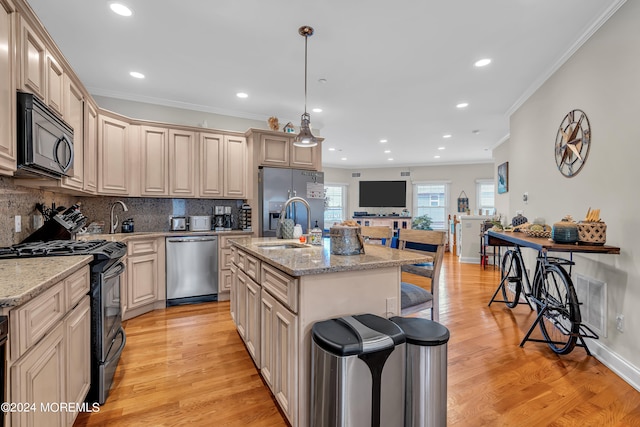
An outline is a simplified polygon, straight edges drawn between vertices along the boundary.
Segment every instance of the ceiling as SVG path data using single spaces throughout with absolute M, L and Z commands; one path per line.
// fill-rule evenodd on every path
M 315 34 L 308 39 L 308 109 L 314 131 L 323 137 L 323 166 L 352 168 L 385 167 L 492 162 L 492 149 L 509 137 L 509 115 L 553 72 L 626 0 L 450 0 L 446 1 L 316 0 L 121 0 L 134 12 L 130 18 L 111 13 L 108 0 L 27 0 L 89 91 L 93 94 L 260 120 L 265 122 L 271 116 L 278 116 L 281 126 L 290 121 L 297 127 L 304 109 L 304 38 L 297 33 L 301 25 L 314 26 Z M 493 59 L 490 65 L 478 69 L 473 63 L 482 58 Z M 146 75 L 145 80 L 130 78 L 129 71 L 138 71 Z M 237 91 L 249 94 L 247 99 L 236 98 Z M 461 101 L 470 104 L 462 110 L 455 107 Z M 318 114 L 310 110 L 317 106 L 324 110 Z

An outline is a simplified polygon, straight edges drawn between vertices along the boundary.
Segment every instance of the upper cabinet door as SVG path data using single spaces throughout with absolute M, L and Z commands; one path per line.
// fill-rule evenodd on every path
M 85 135 L 84 128 L 84 97 L 82 92 L 71 80 L 68 76 L 65 76 L 64 83 L 64 119 L 74 130 L 73 144 L 74 146 L 74 176 L 63 178 L 63 185 L 72 188 L 82 190 L 84 182 L 84 147 L 85 143 L 84 139 Z
M 199 133 L 199 146 L 200 160 L 199 164 L 200 176 L 200 191 L 199 193 L 201 197 L 222 197 L 224 193 L 223 183 L 224 181 L 224 172 L 221 166 L 223 163 L 223 154 L 224 136 L 221 134 L 205 133 Z
M 245 198 L 247 194 L 248 164 L 247 143 L 245 137 L 225 136 L 224 143 L 224 162 L 220 165 L 220 169 L 224 171 L 224 197 L 231 198 Z
M 98 159 L 98 192 L 101 194 L 128 195 L 128 162 L 129 158 L 128 147 L 128 130 L 129 124 L 123 121 L 107 116 L 99 115 Z
M 148 126 L 142 126 L 140 138 L 141 146 L 141 195 L 146 196 L 153 196 L 168 195 L 168 161 L 167 157 L 168 151 L 168 129 L 164 128 Z
M 169 132 L 169 191 L 170 195 L 185 197 L 194 197 L 196 194 L 195 182 L 196 170 L 195 156 L 196 148 L 196 141 L 194 132 L 170 129 Z
M 14 77 L 14 58 L 10 53 L 11 49 L 0 49 L 0 174 L 4 174 L 11 175 L 16 169 L 16 148 L 14 138 L 14 124 L 16 119 L 15 112 L 16 107 Z M 14 41 L 13 36 L 13 26 L 15 14 L 9 6 L 2 0 L 0 0 L 0 46 L 13 46 Z
M 91 102 L 85 102 L 85 137 L 84 160 L 84 190 L 88 192 L 95 193 L 97 190 L 97 155 L 98 133 L 98 117 L 97 108 L 92 105 Z
M 64 73 L 62 68 L 56 60 L 49 54 L 47 54 L 47 70 L 46 93 L 46 102 L 50 108 L 58 113 L 62 116 L 64 116 L 65 112 L 63 108 L 64 98 Z M 65 121 L 69 122 L 66 117 L 65 116 Z
M 290 137 L 283 135 L 278 135 L 260 134 L 260 151 L 261 155 L 260 160 L 260 165 L 287 167 L 289 166 L 289 155 Z
M 290 166 L 293 168 L 298 168 L 320 170 L 319 157 L 321 143 L 319 142 L 317 146 L 313 147 L 297 147 L 292 143 L 290 147 Z
M 45 101 L 46 57 L 46 48 L 43 42 L 26 22 L 21 18 L 19 32 L 19 48 L 20 74 L 19 89 L 33 93 Z

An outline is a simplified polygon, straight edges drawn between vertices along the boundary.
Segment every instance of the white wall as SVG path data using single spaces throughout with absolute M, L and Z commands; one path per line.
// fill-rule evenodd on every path
M 460 215 L 457 211 L 457 199 L 463 189 L 469 198 L 469 205 L 472 210 L 477 208 L 476 179 L 494 179 L 494 164 L 488 163 L 486 164 L 478 164 L 393 168 L 350 169 L 324 168 L 325 176 L 325 183 L 337 183 L 349 185 L 347 207 L 347 216 L 351 217 L 354 211 L 366 211 L 372 213 L 382 213 L 387 214 L 393 212 L 399 213 L 403 208 L 362 208 L 358 206 L 360 180 L 407 180 L 407 208 L 413 215 L 413 194 L 412 183 L 426 181 L 445 181 L 450 183 L 450 193 L 449 197 L 450 213 Z M 353 172 L 359 172 L 361 177 L 355 178 L 351 177 Z M 400 172 L 410 172 L 410 177 L 402 177 Z
M 607 223 L 607 244 L 621 247 L 621 255 L 575 255 L 574 280 L 576 272 L 607 282 L 607 334 L 591 346 L 602 360 L 640 391 L 640 341 L 637 336 L 640 325 L 640 231 L 638 217 L 638 195 L 640 147 L 640 129 L 638 118 L 640 111 L 640 56 L 638 52 L 640 40 L 640 1 L 628 1 L 532 96 L 512 115 L 508 153 L 510 174 L 509 207 L 511 215 L 521 208 L 529 218 L 544 217 L 550 224 L 570 213 L 575 218 L 584 218 L 588 208 L 600 208 L 602 217 Z M 573 179 L 562 176 L 557 169 L 554 156 L 554 142 L 559 125 L 567 112 L 577 108 L 585 111 L 589 118 L 592 132 L 592 145 L 585 167 Z M 624 333 L 616 330 L 616 317 L 619 313 L 624 315 Z M 524 192 L 529 192 L 529 201 L 526 206 L 521 198 Z

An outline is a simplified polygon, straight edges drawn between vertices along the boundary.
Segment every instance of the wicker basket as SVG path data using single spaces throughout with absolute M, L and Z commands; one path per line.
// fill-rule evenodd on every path
M 606 224 L 603 222 L 580 222 L 577 224 L 578 232 L 578 244 L 600 245 L 604 245 L 606 241 Z
M 551 236 L 551 227 L 548 225 L 544 225 L 544 230 L 540 231 L 534 231 L 527 228 L 522 230 L 526 235 L 530 237 L 543 238 L 550 238 Z

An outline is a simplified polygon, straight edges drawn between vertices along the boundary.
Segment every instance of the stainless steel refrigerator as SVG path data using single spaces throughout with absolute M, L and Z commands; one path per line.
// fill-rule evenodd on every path
M 259 226 L 260 236 L 269 237 L 275 237 L 279 216 L 284 203 L 290 198 L 296 196 L 301 197 L 309 202 L 311 214 L 311 228 L 317 223 L 322 230 L 324 226 L 324 204 L 325 200 L 324 187 L 324 172 L 294 169 L 259 167 L 259 202 L 260 222 Z M 292 218 L 296 224 L 301 224 L 304 233 L 308 233 L 307 226 L 307 210 L 302 203 L 296 202 L 289 207 L 286 218 Z

